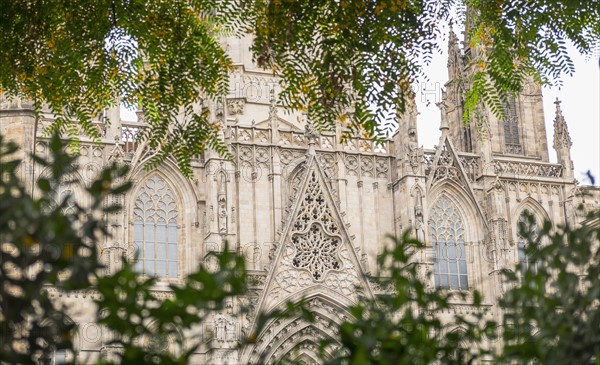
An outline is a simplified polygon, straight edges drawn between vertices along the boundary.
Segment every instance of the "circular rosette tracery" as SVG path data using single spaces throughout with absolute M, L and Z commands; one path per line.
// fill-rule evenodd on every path
M 326 232 L 321 223 L 313 221 L 307 233 L 294 233 L 291 239 L 296 251 L 292 263 L 294 267 L 305 269 L 309 271 L 315 280 L 320 281 L 324 279 L 328 271 L 341 269 L 342 265 L 338 255 L 338 250 L 342 242 L 340 236 L 331 235 Z

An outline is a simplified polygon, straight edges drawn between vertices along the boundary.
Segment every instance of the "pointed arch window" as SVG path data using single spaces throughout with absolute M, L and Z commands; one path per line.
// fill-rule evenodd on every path
M 503 123 L 505 142 L 506 152 L 512 154 L 522 154 L 522 148 L 520 138 L 517 110 L 516 101 L 516 97 L 509 97 L 505 106 L 504 125 Z
M 447 197 L 441 197 L 434 205 L 430 212 L 428 223 L 429 232 L 433 247 L 434 255 L 434 280 L 437 288 L 444 288 L 454 290 L 468 290 L 468 279 L 465 244 L 465 232 L 463 219 L 455 205 Z
M 62 214 L 70 221 L 73 228 L 77 231 L 82 234 L 82 221 L 78 219 L 78 215 L 82 212 L 81 207 L 83 205 L 85 206 L 81 200 L 81 196 L 76 195 L 76 190 L 80 191 L 82 187 L 81 181 L 75 175 L 68 175 L 54 187 L 50 195 L 51 199 L 47 208 L 52 209 L 61 208 Z M 63 249 L 64 257 L 70 260 L 75 260 L 77 256 L 72 242 L 65 242 Z
M 133 231 L 134 248 L 138 256 L 135 266 L 139 272 L 150 276 L 166 278 L 178 278 L 178 241 L 179 237 L 178 214 L 178 209 L 173 191 L 169 187 L 165 180 L 156 174 L 147 179 L 135 198 L 133 213 L 134 218 Z
M 463 134 L 464 146 L 465 152 L 473 152 L 473 146 L 471 134 L 471 130 L 469 125 L 465 126 L 463 126 Z
M 529 211 L 526 208 L 521 214 L 517 222 L 518 254 L 519 262 L 521 265 L 521 277 L 524 277 L 526 272 L 529 271 L 536 273 L 538 268 L 539 263 L 533 259 L 531 257 L 527 252 L 531 244 L 535 245 L 539 236 L 539 226 L 536 217 Z
M 66 181 L 60 182 L 53 190 L 51 195 L 52 199 L 49 206 L 53 208 L 61 206 L 63 203 L 62 210 L 63 214 L 68 215 L 72 215 L 77 213 L 75 193 L 74 189 L 78 181 L 74 178 L 70 178 Z

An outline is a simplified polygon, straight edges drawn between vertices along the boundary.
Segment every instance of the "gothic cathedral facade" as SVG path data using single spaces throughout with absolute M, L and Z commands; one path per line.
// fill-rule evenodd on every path
M 345 308 L 360 299 L 355 288 L 361 287 L 363 295 L 374 296 L 386 290 L 369 281 L 365 274 L 378 275 L 377 258 L 389 241 L 387 234 L 399 235 L 407 229 L 426 244 L 418 259 L 429 286 L 471 292 L 476 289 L 484 295 L 483 308 L 474 307 L 468 298 L 453 304 L 446 318 L 452 324 L 452 314 L 484 310 L 489 318 L 499 320 L 496 300 L 505 290 L 499 271 L 527 260 L 517 229 L 518 220 L 528 211 L 539 223 L 547 219 L 557 224 L 578 224 L 582 219 L 575 208 L 580 204 L 597 210 L 600 192 L 597 188 L 579 186 L 575 180 L 570 154 L 571 140 L 558 101 L 554 123 L 553 145 L 559 162 L 550 163 L 540 86 L 531 82 L 507 104 L 504 119 L 482 108 L 477 122 L 462 124 L 466 55 L 451 32 L 448 65 L 449 80 L 445 85 L 442 100 L 439 144 L 432 149 L 420 148 L 416 124 L 416 108 L 413 102 L 398 120 L 398 131 L 381 146 L 360 138 L 340 145 L 337 131 L 319 134 L 309 128 L 302 115 L 284 113 L 277 104 L 278 78 L 252 65 L 247 39 L 227 39 L 226 45 L 236 65 L 230 80 L 231 91 L 227 97 L 207 104 L 213 118 L 219 121 L 233 160 L 227 160 L 212 151 L 193 161 L 194 179 L 185 178 L 170 158 L 152 172 L 143 168 L 153 152 L 134 139 L 137 132 L 145 126 L 141 113 L 136 121 L 121 121 L 118 109 L 108 111 L 109 124 L 98 121 L 103 144 L 93 144 L 82 137 L 78 180 L 88 185 L 102 166 L 114 160 L 129 164 L 133 189 L 119 198 L 124 210 L 108 218 L 111 234 L 98 248 L 110 272 L 123 255 L 132 259 L 135 251 L 141 255 L 135 265 L 141 274 L 158 276 L 157 295 L 169 297 L 167 284 L 179 281 L 200 264 L 213 265 L 207 253 L 224 249 L 224 241 L 247 259 L 249 293 L 227 303 L 225 311 L 211 315 L 201 329 L 181 335 L 206 339 L 194 359 L 197 364 L 253 364 L 264 358 L 270 364 L 288 358 L 314 364 L 320 338 L 337 338 L 333 325 L 351 316 Z M 50 291 L 52 297 L 72 305 L 71 317 L 77 325 L 77 358 L 91 362 L 116 350 L 107 346 L 108 336 L 96 323 L 97 314 L 92 303 L 94 292 L 77 292 L 66 295 Z M 42 133 L 51 116 L 35 125 L 32 109 L 26 102 L 0 100 L 0 133 L 20 143 L 26 151 L 45 154 L 48 147 Z M 239 347 L 240 340 L 254 328 L 257 313 L 305 297 L 316 316 L 314 324 L 295 319 L 271 321 L 252 346 Z M 21 176 L 26 182 L 43 175 L 28 159 Z M 251 312 L 240 314 L 239 307 L 248 306 Z

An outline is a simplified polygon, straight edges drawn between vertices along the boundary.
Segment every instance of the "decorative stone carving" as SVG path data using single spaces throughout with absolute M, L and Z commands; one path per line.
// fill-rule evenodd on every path
M 322 153 L 318 153 L 318 159 L 326 174 L 328 178 L 333 178 L 337 177 L 337 156 L 332 153 L 324 153 L 320 152 Z
M 388 178 L 389 166 L 388 159 L 386 158 L 377 158 L 376 161 L 376 169 L 377 177 L 380 178 Z
M 541 89 L 540 85 L 533 80 L 528 80 L 524 82 L 522 94 L 525 95 L 541 95 Z
M 237 341 L 237 336 L 235 322 L 232 316 L 228 314 L 219 313 L 215 316 L 213 326 L 214 324 L 214 339 L 217 341 Z
M 562 165 L 545 163 L 525 162 L 495 160 L 493 164 L 496 174 L 503 175 L 511 175 L 523 178 L 540 176 L 541 177 L 562 177 Z
M 554 102 L 556 106 L 556 115 L 554 121 L 554 131 L 553 148 L 558 151 L 562 148 L 571 148 L 572 144 L 571 138 L 569 133 L 568 128 L 560 107 L 560 102 L 558 99 Z
M 422 148 L 419 148 L 417 138 L 417 133 L 416 129 L 412 128 L 409 131 L 409 141 L 407 145 L 407 151 L 406 153 L 408 162 L 410 166 L 413 173 L 418 173 L 423 152 Z
M 263 147 L 257 147 L 255 153 L 255 160 L 257 164 L 266 164 L 271 161 L 270 160 L 270 154 L 268 149 Z
M 93 162 L 88 162 L 85 166 L 82 172 L 83 177 L 87 182 L 91 182 L 95 180 L 98 176 L 101 170 L 101 166 L 97 163 Z
M 373 169 L 374 165 L 373 161 L 373 157 L 369 156 L 360 156 L 361 172 L 361 176 L 364 176 L 373 177 Z
M 245 99 L 241 98 L 237 98 L 239 99 L 228 99 L 227 102 L 227 107 L 228 115 L 231 116 L 242 114 L 244 113 L 245 101 Z
M 249 131 L 245 129 L 239 129 L 235 135 L 237 136 L 236 140 L 242 142 L 250 142 L 252 141 L 252 137 Z
M 373 152 L 373 142 L 369 140 L 364 140 L 362 139 L 358 141 L 359 147 L 359 151 L 362 152 Z
M 416 188 L 415 197 L 415 229 L 417 238 L 421 243 L 425 243 L 425 226 L 423 214 L 422 195 L 420 190 Z
M 247 283 L 248 287 L 255 288 L 261 288 L 264 286 L 266 278 L 266 273 L 248 273 L 246 279 L 247 277 Z
M 428 151 L 423 153 L 423 163 L 425 170 L 425 174 L 428 175 L 431 170 L 431 169 L 435 155 L 436 154 L 432 151 Z
M 438 162 L 434 173 L 433 182 L 439 181 L 443 179 L 449 179 L 454 180 L 458 179 L 459 175 L 459 171 L 454 164 L 454 159 L 449 149 L 444 146 L 440 154 Z
M 227 201 L 226 181 L 226 177 L 224 173 L 219 173 L 219 182 L 218 205 L 218 224 L 220 233 L 227 233 L 227 229 L 228 227 L 227 222 L 228 218 Z
M 238 157 L 241 161 L 250 162 L 253 160 L 254 155 L 252 147 L 242 146 L 241 148 L 240 146 Z
M 296 159 L 300 156 L 298 152 L 293 150 L 287 149 L 280 149 L 279 152 L 280 160 L 281 164 L 285 166 L 289 164 L 291 162 Z
M 358 174 L 358 168 L 359 164 L 358 159 L 358 155 L 350 155 L 346 154 L 345 157 L 345 166 L 347 174 L 357 176 Z
M 474 182 L 478 179 L 477 178 L 481 173 L 481 158 L 474 156 L 459 156 L 459 159 L 462 166 L 469 181 Z
M 219 350 L 215 350 L 214 352 L 213 359 L 217 361 L 219 361 L 225 364 L 229 364 L 233 363 L 238 360 L 237 359 L 237 351 L 235 350 L 228 350 L 223 349 Z
M 341 294 L 348 296 L 355 296 L 355 287 L 359 284 L 358 269 L 351 259 L 349 250 L 344 243 L 340 225 L 334 216 L 325 193 L 325 184 L 316 168 L 311 168 L 297 210 L 289 229 L 289 235 L 284 244 L 279 263 L 273 275 L 274 284 L 270 289 L 269 300 L 276 300 L 282 297 L 282 292 L 293 293 L 315 284 L 320 283 Z
M 331 237 L 326 234 L 321 224 L 317 223 L 313 223 L 306 234 L 294 234 L 292 237 L 292 242 L 296 250 L 292 263 L 294 267 L 307 269 L 316 281 L 322 280 L 325 274 L 330 270 L 335 270 L 339 269 L 341 265 L 337 253 L 341 240 L 337 237 Z

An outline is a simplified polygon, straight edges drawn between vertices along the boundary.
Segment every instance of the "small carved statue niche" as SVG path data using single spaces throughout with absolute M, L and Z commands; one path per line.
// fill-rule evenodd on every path
M 415 193 L 415 224 L 416 236 L 419 241 L 423 243 L 425 242 L 425 227 L 423 213 L 422 200 L 422 196 L 421 191 L 417 189 Z
M 218 205 L 218 224 L 220 233 L 227 233 L 227 222 L 228 218 L 227 203 L 226 182 L 226 178 L 224 173 L 219 173 L 219 182 Z
M 415 128 L 411 128 L 408 133 L 409 135 L 409 140 L 407 146 L 407 159 L 413 171 L 413 173 L 417 173 L 420 165 L 421 157 L 422 153 L 422 149 L 418 147 L 417 131 Z

